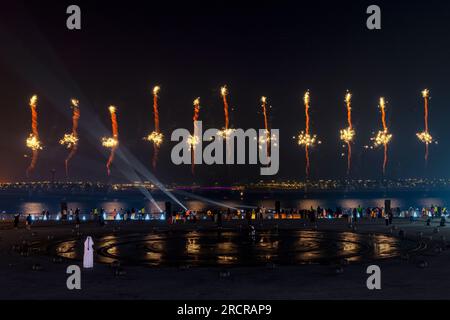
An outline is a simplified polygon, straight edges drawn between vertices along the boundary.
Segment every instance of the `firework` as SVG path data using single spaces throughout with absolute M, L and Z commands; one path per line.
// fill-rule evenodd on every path
M 264 133 L 264 135 L 259 136 L 258 140 L 259 142 L 259 149 L 262 150 L 262 146 L 263 144 L 267 144 L 268 145 L 273 144 L 273 146 L 277 146 L 277 138 L 275 134 L 273 134 L 271 135 L 269 131 L 265 130 Z
M 73 109 L 72 124 L 72 132 L 68 134 L 65 134 L 63 138 L 59 141 L 61 145 L 65 146 L 66 148 L 71 150 L 69 154 L 65 160 L 65 165 L 66 177 L 68 177 L 68 165 L 70 160 L 75 154 L 78 148 L 78 123 L 80 116 L 79 101 L 75 99 L 71 99 L 71 108 Z
M 155 86 L 153 89 L 153 102 L 154 124 L 154 131 L 152 132 L 146 137 L 144 139 L 148 141 L 153 143 L 154 151 L 153 155 L 152 164 L 153 169 L 157 168 L 156 167 L 159 152 L 159 148 L 163 141 L 163 135 L 160 131 L 159 120 L 158 97 L 159 98 L 158 94 L 160 90 L 160 86 Z
M 196 133 L 197 126 L 196 121 L 198 121 L 199 117 L 200 109 L 200 99 L 198 96 L 193 102 L 194 109 L 193 120 L 194 133 L 190 136 L 188 140 L 189 148 L 191 151 L 191 170 L 193 175 L 195 172 L 195 149 L 199 142 L 199 138 L 195 135 Z
M 428 125 L 428 112 L 429 94 L 429 90 L 425 88 L 422 92 L 422 96 L 424 99 L 424 127 L 425 125 L 424 131 L 416 134 L 419 140 L 425 144 L 425 161 L 427 164 L 428 158 L 429 147 L 428 145 L 433 142 L 433 137 L 430 135 Z
M 348 91 L 345 97 L 345 101 L 347 110 L 347 117 L 348 127 L 344 129 L 340 130 L 340 139 L 347 144 L 348 151 L 347 154 L 347 176 L 350 172 L 351 166 L 351 154 L 352 156 L 351 144 L 353 141 L 355 134 L 355 132 L 353 128 L 351 114 L 351 99 L 352 95 Z
M 39 150 L 42 150 L 42 145 L 39 139 L 38 124 L 37 117 L 38 119 L 37 108 L 37 103 L 38 99 L 37 95 L 33 95 L 30 100 L 29 105 L 31 110 L 32 120 L 32 132 L 29 136 L 26 141 L 26 146 L 32 150 L 32 159 L 30 164 L 26 171 L 27 178 L 34 169 L 36 165 L 38 157 Z
M 152 142 L 157 146 L 159 147 L 162 144 L 163 140 L 163 134 L 155 131 L 153 131 L 146 137 L 144 139 L 150 142 Z
M 390 142 L 392 138 L 392 134 L 389 133 L 386 122 L 386 111 L 385 113 L 386 104 L 385 99 L 381 96 L 379 103 L 379 109 L 380 107 L 382 118 L 381 116 L 382 122 L 383 130 L 378 132 L 376 136 L 372 138 L 375 147 L 382 146 L 384 147 L 383 174 L 384 175 L 385 175 L 388 158 L 388 145 Z
M 309 178 L 310 167 L 309 148 L 313 146 L 317 143 L 321 142 L 317 140 L 317 136 L 310 134 L 310 118 L 309 114 L 310 102 L 310 95 L 309 90 L 304 94 L 303 102 L 304 100 L 305 114 L 305 131 L 300 132 L 297 138 L 298 144 L 304 146 L 305 150 L 305 156 L 306 160 L 305 169 L 306 177 Z
M 116 150 L 119 144 L 118 137 L 118 125 L 116 111 L 116 107 L 114 106 L 110 106 L 109 111 L 111 115 L 112 133 L 113 137 L 103 137 L 102 140 L 102 145 L 107 148 L 111 149 L 110 155 L 108 159 L 106 167 L 107 167 L 107 172 L 109 177 L 110 173 L 110 168 L 114 159 L 115 153 Z
M 218 130 L 217 133 L 218 136 L 224 139 L 227 139 L 234 131 L 234 129 L 233 129 L 229 128 L 231 129 L 226 129 Z

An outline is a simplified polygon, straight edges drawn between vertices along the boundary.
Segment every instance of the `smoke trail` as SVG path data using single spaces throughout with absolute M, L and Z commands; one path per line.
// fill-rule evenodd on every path
M 31 162 L 29 166 L 26 171 L 26 176 L 29 177 L 29 175 L 35 168 L 38 158 L 38 153 L 42 148 L 41 143 L 39 140 L 38 124 L 37 101 L 38 97 L 34 94 L 30 100 L 29 105 L 31 110 L 32 122 L 32 132 L 26 142 L 27 146 L 32 150 L 32 157 Z
M 155 131 L 158 135 L 160 133 L 159 120 L 158 99 L 158 93 L 161 87 L 157 86 L 156 85 L 153 89 L 153 101 L 154 121 Z M 153 144 L 154 150 L 154 151 L 152 163 L 153 169 L 155 169 L 157 163 L 159 151 L 159 144 L 155 143 Z
M 72 123 L 72 134 L 65 134 L 63 139 L 60 140 L 60 144 L 65 145 L 71 150 L 66 159 L 65 160 L 65 165 L 66 177 L 69 178 L 68 168 L 69 162 L 77 151 L 78 147 L 78 124 L 80 116 L 79 101 L 75 99 L 71 99 L 71 106 L 73 110 Z
M 194 107 L 193 123 L 194 129 L 194 130 L 191 141 L 191 171 L 194 176 L 195 172 L 195 150 L 197 142 L 197 137 L 195 136 L 197 127 L 196 120 L 197 122 L 199 118 L 200 106 L 200 98 L 196 98 L 193 103 Z
M 116 150 L 118 146 L 118 124 L 117 120 L 116 109 L 114 106 L 110 106 L 109 109 L 111 116 L 112 131 L 113 137 L 111 138 L 103 138 L 103 145 L 106 147 L 111 148 L 110 156 L 109 157 L 106 165 L 107 169 L 107 171 L 108 177 L 111 173 L 110 168 L 113 162 Z
M 229 126 L 229 108 L 227 98 L 228 91 L 226 86 L 222 86 L 224 87 L 221 87 L 221 93 L 223 101 L 224 110 L 225 122 L 225 132 L 228 132 Z
M 267 154 L 268 158 L 270 155 L 270 141 L 271 135 L 269 129 L 267 111 L 267 105 L 266 107 L 267 98 L 264 96 L 262 96 L 261 99 L 261 106 L 263 110 L 264 125 L 266 136 L 265 138 Z
M 347 113 L 348 129 L 350 133 L 353 133 L 352 119 L 351 116 L 351 94 L 347 92 L 346 99 L 347 109 Z M 351 160 L 352 154 L 351 143 L 352 137 L 349 138 L 351 139 L 347 139 L 348 154 L 347 155 L 347 175 L 349 175 L 351 168 Z
M 309 124 L 310 126 L 309 108 L 310 98 L 309 91 L 307 91 L 304 96 L 305 114 L 305 132 L 306 136 L 309 136 L 309 129 L 310 131 Z M 310 168 L 309 148 L 309 144 L 305 144 L 305 154 L 306 162 L 305 169 L 306 177 L 309 178 Z
M 385 109 L 385 102 L 383 98 L 380 98 L 380 105 L 382 116 L 382 123 L 384 132 L 387 132 L 386 116 Z M 384 151 L 383 170 L 383 175 L 385 175 L 388 159 L 388 154 L 387 143 L 384 143 Z

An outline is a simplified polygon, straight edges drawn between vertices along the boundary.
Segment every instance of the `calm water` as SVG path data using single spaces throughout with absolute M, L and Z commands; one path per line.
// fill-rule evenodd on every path
M 229 266 L 242 265 L 263 265 L 268 263 L 289 264 L 329 263 L 346 259 L 350 262 L 359 262 L 394 257 L 414 248 L 415 244 L 383 235 L 366 235 L 347 232 L 335 233 L 331 232 L 283 230 L 277 231 L 259 231 L 255 237 L 250 237 L 247 232 L 226 230 L 222 231 L 203 230 L 201 231 L 176 231 L 145 234 L 125 234 L 121 235 L 113 234 L 100 236 L 94 239 L 95 255 L 96 262 L 107 263 L 118 261 L 124 264 L 155 266 L 172 266 L 183 265 L 200 266 L 225 265 Z M 48 247 L 48 253 L 66 258 L 81 260 L 83 256 L 83 239 L 66 239 L 53 242 Z
M 311 207 L 334 208 L 338 207 L 347 208 L 353 208 L 359 205 L 363 207 L 373 207 L 378 206 L 383 207 L 385 198 L 349 197 L 350 198 L 333 196 L 317 198 L 301 198 L 297 196 L 282 196 L 277 198 L 281 201 L 282 208 L 289 208 L 308 209 Z M 143 198 L 123 199 L 117 199 L 101 197 L 90 197 L 92 198 L 74 199 L 69 199 L 65 200 L 68 204 L 69 209 L 81 208 L 82 213 L 87 213 L 94 208 L 103 208 L 108 212 L 121 208 L 128 209 L 133 208 L 140 209 L 145 208 L 147 212 L 151 211 L 157 212 L 156 207 L 149 201 Z M 61 199 L 55 198 L 35 198 L 31 199 L 25 198 L 0 197 L 0 213 L 13 213 L 17 212 L 26 213 L 40 213 L 44 210 L 48 210 L 52 213 L 56 213 L 60 211 L 60 205 Z M 446 206 L 450 204 L 450 198 L 444 197 L 432 197 L 408 196 L 406 197 L 387 197 L 391 202 L 391 207 L 399 207 L 406 210 L 411 206 L 418 207 L 435 205 L 442 206 Z M 214 200 L 232 207 L 258 206 L 268 208 L 274 208 L 274 198 L 260 197 L 253 195 L 242 199 L 231 199 L 227 197 L 219 198 L 215 196 Z M 217 204 L 212 204 L 207 202 L 178 197 L 181 202 L 189 209 L 198 211 L 217 207 Z M 160 207 L 164 209 L 164 201 L 156 201 Z M 173 208 L 178 208 L 173 203 Z

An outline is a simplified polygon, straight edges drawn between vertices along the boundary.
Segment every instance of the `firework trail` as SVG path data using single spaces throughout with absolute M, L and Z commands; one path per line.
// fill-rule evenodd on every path
M 37 95 L 33 95 L 30 100 L 29 105 L 31 110 L 32 120 L 32 132 L 27 139 L 26 142 L 27 147 L 32 150 L 32 159 L 30 164 L 26 171 L 26 176 L 28 177 L 30 173 L 34 170 L 37 162 L 39 150 L 42 150 L 42 146 L 39 140 L 38 124 L 37 117 L 38 119 L 37 108 L 37 103 L 38 99 Z
M 351 144 L 355 135 L 355 132 L 353 128 L 351 115 L 351 93 L 347 92 L 345 99 L 347 111 L 347 118 L 348 126 L 346 129 L 342 129 L 340 132 L 340 139 L 346 143 L 348 148 L 347 159 L 347 175 L 349 175 L 351 168 L 351 159 L 352 153 Z
M 163 140 L 163 136 L 161 132 L 160 131 L 159 123 L 158 94 L 160 90 L 160 86 L 155 86 L 153 89 L 153 102 L 154 124 L 154 131 L 152 132 L 145 138 L 144 139 L 148 141 L 153 143 L 154 149 L 152 164 L 153 169 L 157 168 L 156 167 L 159 151 L 159 147 Z
M 194 108 L 193 122 L 194 130 L 193 134 L 190 138 L 189 140 L 189 144 L 191 149 L 191 169 L 193 176 L 195 173 L 195 150 L 196 146 L 198 143 L 198 139 L 196 135 L 195 136 L 197 127 L 196 120 L 197 122 L 199 118 L 200 106 L 200 98 L 196 98 L 193 102 Z
M 430 135 L 428 125 L 428 111 L 429 95 L 429 91 L 430 90 L 426 89 L 422 91 L 422 96 L 424 99 L 424 120 L 425 130 L 422 132 L 416 134 L 420 141 L 424 143 L 425 145 L 425 163 L 427 164 L 428 160 L 429 146 L 429 144 L 433 142 L 433 137 Z
M 310 102 L 310 95 L 309 90 L 305 94 L 303 99 L 305 108 L 305 131 L 300 132 L 298 136 L 298 144 L 305 146 L 305 156 L 306 160 L 305 169 L 306 177 L 309 178 L 310 168 L 309 147 L 313 147 L 317 140 L 317 135 L 310 135 L 310 118 L 309 114 Z M 320 141 L 317 142 L 320 144 Z
M 113 136 L 108 138 L 104 137 L 103 139 L 102 137 L 102 143 L 104 147 L 112 149 L 111 150 L 110 155 L 106 164 L 108 177 L 110 174 L 110 168 L 113 162 L 115 154 L 115 152 L 117 148 L 119 143 L 118 138 L 118 125 L 116 111 L 116 107 L 114 106 L 110 106 L 109 109 L 111 116 L 112 132 Z
M 80 116 L 79 101 L 76 99 L 71 99 L 71 107 L 73 111 L 72 122 L 72 132 L 69 134 L 65 134 L 64 137 L 60 140 L 60 144 L 71 150 L 69 154 L 65 160 L 65 165 L 66 177 L 69 178 L 68 171 L 68 166 L 69 162 L 74 155 L 77 151 L 78 147 L 78 124 Z
M 153 155 L 152 164 L 153 169 L 157 168 L 156 167 L 159 151 L 159 147 L 163 141 L 163 135 L 160 131 L 159 123 L 158 94 L 160 90 L 160 86 L 155 86 L 153 89 L 153 102 L 154 124 L 154 131 L 151 132 L 148 136 L 143 139 L 153 143 L 154 151 Z
M 384 149 L 383 172 L 383 176 L 384 176 L 386 172 L 386 168 L 388 160 L 388 145 L 393 135 L 389 133 L 386 122 L 386 114 L 385 110 L 386 106 L 385 100 L 382 96 L 379 101 L 379 107 L 381 111 L 381 116 L 383 128 L 383 131 L 379 131 L 376 136 L 371 139 L 375 141 L 375 146 L 378 146 L 383 145 Z
M 158 100 L 158 94 L 160 90 L 160 88 L 159 86 L 155 86 L 153 89 L 153 103 L 154 117 L 154 121 L 155 131 L 159 133 L 160 132 L 159 123 L 159 119 Z
M 269 156 L 270 150 L 270 134 L 268 122 L 267 107 L 267 98 L 264 96 L 262 96 L 261 99 L 261 106 L 263 111 L 264 125 L 266 136 L 265 138 L 261 137 L 260 137 L 260 142 L 266 142 L 267 154 L 267 156 Z M 261 141 L 263 138 L 265 140 Z
M 229 126 L 229 110 L 228 103 L 227 99 L 228 91 L 226 86 L 222 86 L 224 87 L 221 87 L 221 93 L 223 101 L 224 108 L 225 122 L 225 132 L 228 132 Z
M 309 137 L 309 121 L 310 123 L 309 114 L 309 109 L 310 97 L 309 92 L 308 90 L 305 94 L 304 98 L 305 112 L 305 132 Z M 305 172 L 307 177 L 309 177 L 310 168 L 309 149 L 309 145 L 305 143 L 305 149 L 306 165 Z

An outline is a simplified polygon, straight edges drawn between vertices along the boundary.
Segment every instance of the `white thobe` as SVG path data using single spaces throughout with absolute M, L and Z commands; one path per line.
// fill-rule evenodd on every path
M 85 268 L 93 268 L 93 246 L 94 244 L 91 237 L 89 236 L 85 239 L 84 246 L 83 267 Z

